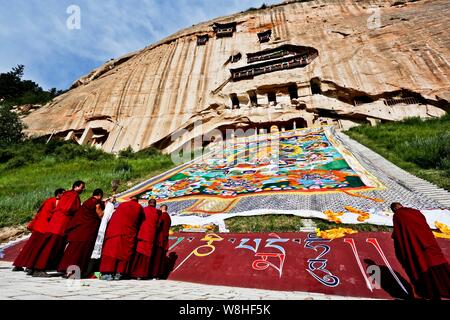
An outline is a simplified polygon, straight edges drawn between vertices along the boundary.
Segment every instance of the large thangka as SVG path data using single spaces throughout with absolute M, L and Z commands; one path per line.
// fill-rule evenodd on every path
M 228 141 L 211 156 L 200 162 L 184 167 L 134 191 L 133 195 L 138 195 L 140 199 L 147 199 L 154 198 L 161 201 L 173 201 L 178 199 L 214 197 L 225 198 L 233 198 L 245 196 L 267 195 L 267 193 L 316 193 L 349 190 L 361 190 L 378 188 L 382 187 L 376 178 L 362 168 L 353 156 L 333 139 L 324 128 L 316 128 L 291 131 L 262 136 L 255 136 Z
M 145 206 L 149 198 L 156 198 L 159 204 L 167 204 L 172 217 L 172 225 L 187 225 L 203 226 L 209 224 L 219 225 L 219 230 L 227 231 L 225 220 L 238 216 L 250 216 L 270 214 L 289 214 L 309 218 L 319 218 L 339 223 L 354 224 L 365 223 L 370 224 L 392 226 L 392 212 L 388 209 L 391 202 L 400 201 L 405 205 L 420 209 L 424 213 L 431 228 L 438 222 L 450 225 L 450 210 L 432 210 L 440 206 L 417 193 L 406 188 L 384 172 L 375 168 L 364 154 L 350 152 L 348 142 L 332 127 L 327 126 L 245 137 L 228 139 L 223 145 L 217 142 L 210 147 L 211 151 L 197 160 L 175 168 L 168 172 L 147 181 L 117 196 L 119 202 L 127 201 L 132 196 L 138 196 L 141 204 Z

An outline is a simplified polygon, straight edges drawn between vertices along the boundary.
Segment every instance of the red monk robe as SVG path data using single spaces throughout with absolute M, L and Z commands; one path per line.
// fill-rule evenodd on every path
M 47 227 L 50 220 L 52 216 L 58 200 L 55 196 L 44 201 L 33 220 L 29 224 L 27 227 L 32 233 L 30 237 L 25 245 L 15 260 L 13 264 L 16 268 L 23 268 L 28 266 L 31 262 L 35 260 L 39 252 L 39 249 L 42 244 Z
M 39 251 L 39 256 L 35 261 L 31 262 L 28 268 L 41 271 L 50 270 L 55 270 L 63 254 L 66 245 L 64 235 L 67 225 L 80 207 L 81 203 L 78 192 L 74 190 L 71 190 L 64 193 L 54 211 L 54 213 L 48 225 L 43 243 Z
M 102 251 L 102 255 L 100 265 L 100 272 L 104 274 L 128 274 L 132 260 L 131 261 L 135 248 L 136 240 L 140 225 L 144 215 L 142 206 L 136 201 L 131 201 L 120 204 L 111 218 L 107 227 Z
M 417 294 L 423 298 L 432 299 L 438 299 L 442 297 L 450 298 L 450 267 L 439 246 L 423 214 L 419 211 L 411 208 L 402 207 L 395 210 L 393 221 L 394 227 L 392 237 L 394 241 L 395 250 L 397 258 L 403 266 L 411 281 Z
M 159 219 L 155 246 L 153 254 L 152 261 L 151 275 L 153 278 L 162 279 L 165 274 L 165 261 L 167 252 L 169 248 L 169 232 L 171 225 L 171 220 L 170 216 L 166 210 L 163 210 L 160 214 L 160 219 Z
M 95 243 L 99 227 L 101 222 L 102 206 L 101 196 L 94 196 L 85 201 L 74 217 L 70 222 L 66 230 L 66 234 L 68 243 L 62 259 L 58 266 L 57 271 L 66 273 L 68 268 L 71 266 L 78 266 L 81 272 L 81 276 L 85 277 L 90 259 Z
M 147 206 L 144 210 L 144 219 L 140 227 L 137 239 L 136 251 L 131 268 L 130 275 L 132 278 L 136 278 L 145 279 L 149 278 L 150 272 L 150 268 L 151 258 L 153 250 L 155 240 L 157 224 L 159 219 L 159 213 L 156 208 L 151 206 Z

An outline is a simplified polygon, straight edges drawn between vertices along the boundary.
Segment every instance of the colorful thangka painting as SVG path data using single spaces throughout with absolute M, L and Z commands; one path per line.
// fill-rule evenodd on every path
M 239 140 L 233 143 L 227 141 L 224 147 L 216 148 L 215 152 L 200 162 L 183 167 L 179 170 L 134 191 L 133 195 L 137 194 L 141 200 L 152 198 L 162 201 L 173 201 L 178 199 L 212 197 L 233 198 L 244 196 L 283 192 L 323 192 L 351 190 L 373 189 L 380 186 L 379 181 L 357 163 L 355 158 L 327 133 L 328 128 L 318 128 L 283 132 L 278 135 L 268 135 Z

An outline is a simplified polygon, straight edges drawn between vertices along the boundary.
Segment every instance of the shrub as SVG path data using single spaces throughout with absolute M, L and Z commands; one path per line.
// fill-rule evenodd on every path
M 131 159 L 135 157 L 135 153 L 133 149 L 132 149 L 130 145 L 129 147 L 120 151 L 118 155 L 120 159 L 121 158 L 126 158 Z
M 18 168 L 24 166 L 28 162 L 26 158 L 25 157 L 19 156 L 20 157 L 15 157 L 10 160 L 6 163 L 5 168 L 6 170 L 10 170 Z
M 0 149 L 0 163 L 4 163 L 8 161 L 9 160 L 14 157 L 14 154 L 10 151 L 12 150 L 6 149 Z
M 402 156 L 404 160 L 412 162 L 423 168 L 429 169 L 433 168 L 440 169 L 445 167 L 445 159 L 450 158 L 450 133 L 446 132 L 447 133 L 439 133 L 435 135 L 426 137 L 416 137 L 399 145 L 399 152 Z
M 119 160 L 115 166 L 114 168 L 114 172 L 120 173 L 125 172 L 132 172 L 132 165 L 128 163 L 129 162 L 123 160 Z
M 5 106 L 0 106 L 0 146 L 9 146 L 14 144 L 19 143 L 23 140 L 24 136 L 23 132 L 24 126 L 22 122 L 19 118 L 17 114 L 12 112 Z
M 137 152 L 136 153 L 137 158 L 150 157 L 158 155 L 161 155 L 161 151 L 154 147 L 150 147 L 145 149 L 144 149 Z
M 94 161 L 99 160 L 108 159 L 112 159 L 113 157 L 112 155 L 108 154 L 101 150 L 90 146 L 81 146 L 77 144 L 72 143 L 68 143 L 55 147 L 54 151 L 54 155 L 58 158 L 64 161 L 70 160 L 78 158 L 83 158 Z M 49 151 L 51 153 L 51 147 Z
M 55 148 L 54 153 L 55 156 L 61 160 L 65 161 L 74 159 L 78 157 L 80 152 L 78 146 L 74 144 L 65 144 L 63 145 Z

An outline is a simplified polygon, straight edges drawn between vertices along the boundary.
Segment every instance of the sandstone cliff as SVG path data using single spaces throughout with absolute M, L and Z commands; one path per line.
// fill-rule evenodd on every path
M 359 123 L 398 120 L 408 116 L 438 116 L 449 110 L 450 88 L 448 75 L 450 46 L 449 23 L 450 3 L 446 0 L 400 1 L 336 1 L 289 1 L 260 10 L 253 10 L 203 23 L 183 30 L 142 50 L 108 62 L 74 83 L 71 90 L 25 118 L 29 134 L 67 136 L 83 143 L 97 144 L 108 152 L 116 152 L 129 146 L 137 150 L 153 145 L 170 152 L 189 140 L 214 129 L 247 128 L 269 129 L 273 124 L 285 129 L 330 122 L 346 127 Z

